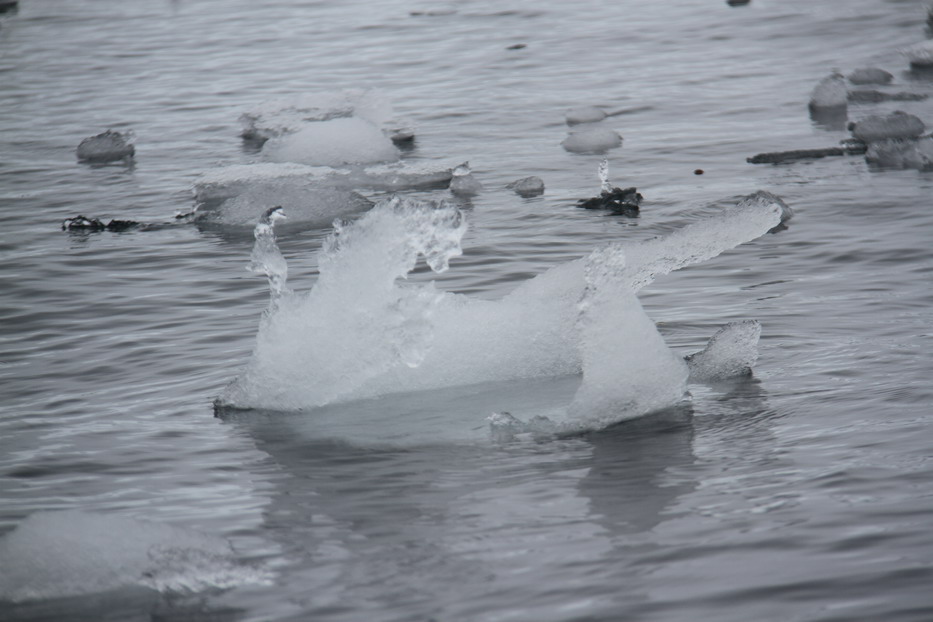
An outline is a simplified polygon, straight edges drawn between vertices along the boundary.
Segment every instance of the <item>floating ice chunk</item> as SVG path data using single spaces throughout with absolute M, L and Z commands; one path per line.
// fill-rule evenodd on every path
M 758 358 L 758 350 L 757 346 L 761 332 L 761 324 L 754 319 L 726 324 L 715 333 L 703 350 L 690 355 L 685 359 L 689 369 L 689 380 L 699 382 L 707 382 L 749 375 Z
M 570 126 L 580 124 L 597 122 L 605 119 L 608 115 L 603 109 L 593 106 L 587 106 L 583 107 L 577 108 L 568 111 L 565 118 L 566 124 Z
M 218 203 L 214 201 L 198 204 L 191 220 L 200 225 L 217 226 L 224 228 L 252 228 L 261 214 L 270 207 L 281 206 L 289 216 L 288 223 L 290 227 L 325 226 L 331 224 L 335 218 L 346 216 L 364 211 L 372 206 L 372 202 L 354 191 L 324 186 L 296 178 L 254 184 L 248 187 L 241 193 Z
M 449 259 L 460 252 L 459 242 L 467 225 L 453 208 L 399 199 L 379 203 L 362 218 L 337 230 L 319 254 L 320 279 L 309 293 L 283 296 L 278 309 L 261 322 L 255 350 L 244 373 L 232 382 L 219 399 L 220 406 L 293 410 L 381 395 L 487 382 L 562 376 L 584 372 L 584 385 L 572 413 L 550 416 L 555 425 L 577 429 L 602 426 L 681 399 L 686 365 L 667 348 L 633 294 L 659 275 L 704 260 L 757 237 L 777 226 L 790 211 L 777 196 L 759 191 L 735 206 L 669 235 L 635 244 L 611 245 L 588 258 L 563 264 L 521 284 L 501 300 L 492 301 L 436 291 L 433 286 L 401 282 L 422 254 L 433 269 L 445 269 Z M 650 378 L 639 373 L 639 360 L 656 374 Z
M 285 134 L 297 132 L 307 123 L 325 121 L 340 118 L 357 117 L 367 121 L 378 127 L 394 142 L 404 142 L 413 138 L 414 132 L 409 123 L 396 117 L 388 100 L 378 92 L 371 90 L 352 89 L 330 93 L 304 94 L 269 100 L 242 114 L 240 120 L 243 138 L 262 142 Z
M 135 148 L 132 143 L 133 137 L 132 131 L 122 133 L 109 130 L 103 133 L 82 140 L 76 150 L 78 160 L 84 162 L 94 162 L 99 163 L 117 161 L 132 158 L 135 153 Z
M 933 67 L 933 40 L 928 40 L 903 49 L 901 52 L 909 61 L 911 65 L 924 68 L 929 67 Z
M 686 364 L 667 347 L 652 320 L 646 315 L 631 286 L 626 267 L 625 254 L 621 248 L 611 246 L 594 251 L 585 261 L 585 293 L 581 302 L 580 333 L 582 356 L 583 381 L 568 411 L 570 422 L 584 429 L 600 428 L 625 419 L 637 417 L 675 404 L 684 398 L 688 374 Z
M 812 91 L 809 105 L 811 109 L 816 108 L 816 109 L 837 108 L 842 109 L 847 107 L 848 100 L 847 87 L 843 75 L 838 72 L 833 72 L 832 74 L 822 79 Z
M 398 161 L 400 154 L 394 144 L 374 125 L 360 117 L 339 118 L 307 124 L 298 131 L 271 139 L 263 145 L 263 154 L 273 162 L 294 162 L 318 166 L 339 166 L 351 164 L 366 164 Z
M 539 177 L 535 176 L 529 176 L 507 184 L 507 188 L 512 190 L 517 194 L 525 198 L 538 196 L 544 193 L 545 187 L 543 180 Z
M 898 169 L 915 169 L 923 171 L 933 171 L 933 136 L 927 136 L 916 139 L 892 139 L 877 141 L 870 144 L 865 157 L 868 162 L 880 167 Z
M 565 150 L 575 153 L 604 153 L 609 150 L 621 146 L 622 138 L 618 133 L 611 129 L 603 127 L 587 127 L 571 131 L 561 144 Z
M 481 182 L 474 177 L 468 162 L 464 162 L 453 170 L 449 187 L 452 193 L 461 196 L 472 196 L 482 192 L 483 186 Z
M 851 131 L 854 137 L 864 142 L 869 143 L 880 140 L 914 138 L 920 136 L 926 129 L 922 120 L 915 116 L 901 111 L 896 111 L 887 115 L 873 115 L 865 118 L 854 124 Z
M 266 583 L 270 578 L 267 572 L 237 563 L 229 543 L 220 538 L 173 526 L 115 516 L 71 511 L 33 513 L 0 541 L 0 601 L 20 602 L 104 592 L 129 586 L 141 586 L 164 592 L 196 592 L 213 589 L 225 589 L 248 583 Z
M 451 179 L 455 162 L 399 162 L 395 163 L 343 168 L 315 167 L 293 163 L 262 163 L 224 167 L 205 172 L 194 182 L 193 191 L 195 201 L 200 203 L 225 200 L 238 196 L 261 184 L 277 184 L 342 189 L 365 189 L 385 191 L 397 191 L 446 187 Z
M 460 241 L 467 227 L 459 211 L 452 206 L 391 197 L 347 227 L 338 226 L 318 255 L 319 279 L 307 296 L 282 297 L 277 312 L 261 325 L 254 354 L 246 373 L 227 389 L 221 402 L 243 406 L 261 406 L 290 409 L 323 405 L 350 394 L 370 378 L 383 374 L 400 364 L 410 368 L 419 366 L 434 337 L 430 320 L 443 296 L 431 284 L 401 287 L 395 282 L 409 273 L 421 256 L 433 271 L 446 271 L 450 258 L 461 254 Z
M 848 74 L 847 78 L 850 83 L 857 85 L 864 85 L 873 84 L 882 85 L 889 84 L 893 79 L 893 74 L 879 68 L 868 67 L 866 68 L 859 68 Z

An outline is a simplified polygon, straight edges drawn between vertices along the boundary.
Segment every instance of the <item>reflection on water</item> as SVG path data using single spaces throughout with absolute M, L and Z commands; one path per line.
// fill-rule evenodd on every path
M 497 445 L 429 445 L 395 449 L 314 437 L 313 427 L 296 425 L 296 418 L 313 419 L 316 411 L 297 414 L 247 412 L 229 421 L 247 432 L 282 471 L 274 478 L 275 490 L 265 512 L 265 531 L 280 543 L 290 564 L 280 578 L 305 615 L 334 611 L 350 601 L 358 606 L 333 619 L 358 619 L 362 608 L 368 619 L 401 619 L 387 607 L 456 619 L 470 619 L 488 609 L 488 599 L 509 592 L 517 612 L 539 619 L 563 619 L 556 613 L 587 601 L 607 611 L 634 597 L 630 588 L 608 594 L 592 587 L 588 572 L 624 574 L 635 587 L 632 553 L 639 557 L 652 547 L 649 534 L 673 504 L 697 485 L 687 474 L 694 459 L 692 448 L 693 431 L 690 408 L 678 408 L 575 438 L 515 441 Z M 533 570 L 542 580 L 529 583 L 524 574 Z

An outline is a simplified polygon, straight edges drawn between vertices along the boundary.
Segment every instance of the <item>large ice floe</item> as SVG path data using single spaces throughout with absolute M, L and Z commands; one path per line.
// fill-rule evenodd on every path
M 229 588 L 250 583 L 266 583 L 272 579 L 267 571 L 237 562 L 229 543 L 224 539 L 175 526 L 117 516 L 76 511 L 35 512 L 0 540 L 0 611 L 4 602 L 19 603 L 37 600 L 87 595 L 132 588 L 145 588 L 162 593 L 188 594 Z
M 258 225 L 251 269 L 267 274 L 273 286 L 273 300 L 261 319 L 255 349 L 244 370 L 217 399 L 218 414 L 231 416 L 239 410 L 308 411 L 303 417 L 351 428 L 373 428 L 359 418 L 384 417 L 393 398 L 401 410 L 421 411 L 418 434 L 425 425 L 458 430 L 457 438 L 488 434 L 489 400 L 463 397 L 460 387 L 487 384 L 490 394 L 500 395 L 503 381 L 514 396 L 518 384 L 559 377 L 548 385 L 573 387 L 570 400 L 546 407 L 547 426 L 562 433 L 596 429 L 680 403 L 684 398 L 691 367 L 668 347 L 635 295 L 658 276 L 710 258 L 771 231 L 792 215 L 790 209 L 776 196 L 760 190 L 733 206 L 663 237 L 600 247 L 584 258 L 561 265 L 523 283 L 500 300 L 485 300 L 438 290 L 433 283 L 407 282 L 420 257 L 436 272 L 444 271 L 461 251 L 460 242 L 466 228 L 463 215 L 453 206 L 391 196 L 350 225 L 338 226 L 317 256 L 320 278 L 308 293 L 292 293 L 284 285 L 284 263 L 275 247 L 271 226 Z M 731 346 L 707 348 L 702 376 L 718 378 L 717 367 L 747 371 L 757 356 L 757 330 L 731 330 L 719 340 Z M 457 406 L 422 406 L 445 390 Z M 403 417 L 391 422 L 393 434 L 407 427 Z M 378 408 L 363 402 L 381 395 Z M 422 395 L 417 401 L 403 396 Z

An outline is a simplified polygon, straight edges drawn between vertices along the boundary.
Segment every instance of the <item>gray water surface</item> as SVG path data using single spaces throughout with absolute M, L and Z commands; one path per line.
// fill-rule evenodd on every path
M 897 50 L 927 38 L 923 2 L 762 0 L 734 9 L 719 0 L 411 3 L 399 2 L 21 0 L 18 12 L 0 15 L 0 529 L 0 586 L 43 588 L 34 599 L 0 594 L 0 620 L 355 620 L 924 621 L 933 618 L 933 456 L 929 441 L 933 419 L 933 173 L 872 168 L 857 155 L 776 166 L 750 166 L 744 158 L 765 151 L 832 146 L 849 134 L 811 121 L 806 104 L 813 85 L 833 69 L 879 66 L 894 74 L 896 90 L 933 95 L 933 78 L 910 68 Z M 247 363 L 268 294 L 265 282 L 244 270 L 253 240 L 248 232 L 183 225 L 152 231 L 65 233 L 59 223 L 74 215 L 164 222 L 192 208 L 191 186 L 200 172 L 263 159 L 239 138 L 239 114 L 270 97 L 376 88 L 416 127 L 410 161 L 468 160 L 487 190 L 467 201 L 442 189 L 417 195 L 457 201 L 471 224 L 460 256 L 442 276 L 417 271 L 442 289 L 495 300 L 534 275 L 610 241 L 643 239 L 675 230 L 761 188 L 782 196 L 797 212 L 789 228 L 658 280 L 638 295 L 670 346 L 681 355 L 697 351 L 724 322 L 761 320 L 760 358 L 753 377 L 713 386 L 693 384 L 684 407 L 573 438 L 479 443 L 417 442 L 352 432 L 354 413 L 377 412 L 390 417 L 484 417 L 498 408 L 546 409 L 573 393 L 575 378 L 450 388 L 331 407 L 349 424 L 340 439 L 319 435 L 314 411 L 213 417 L 211 402 Z M 606 154 L 570 154 L 560 147 L 566 110 L 585 105 L 632 111 L 603 121 L 624 136 L 623 146 Z M 574 202 L 598 193 L 597 164 L 607 156 L 614 184 L 637 187 L 646 196 L 638 219 L 576 209 Z M 292 288 L 306 291 L 316 280 L 315 252 L 330 229 L 297 227 L 279 234 Z M 135 163 L 92 166 L 75 161 L 79 141 L 110 128 L 136 132 Z M 231 544 L 230 555 L 172 553 L 172 537 L 144 550 L 142 565 L 163 559 L 156 577 L 128 556 L 134 540 L 159 539 L 164 524 Z M 933 100 L 849 106 L 849 120 L 901 108 L 933 124 Z M 523 200 L 503 186 L 529 174 L 545 180 L 545 195 Z M 83 521 L 100 527 L 74 533 L 78 542 L 54 539 Z M 39 533 L 15 550 L 11 542 L 28 527 Z

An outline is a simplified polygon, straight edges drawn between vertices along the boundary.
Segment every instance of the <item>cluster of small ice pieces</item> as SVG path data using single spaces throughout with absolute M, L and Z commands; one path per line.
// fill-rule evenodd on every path
M 837 69 L 821 80 L 813 89 L 809 102 L 811 117 L 816 124 L 828 130 L 841 131 L 847 128 L 852 132 L 852 138 L 842 141 L 840 146 L 758 154 L 746 160 L 752 164 L 771 163 L 776 164 L 823 157 L 864 154 L 867 162 L 880 168 L 915 169 L 926 171 L 933 170 L 933 135 L 924 135 L 927 126 L 916 116 L 899 110 L 886 114 L 871 114 L 854 123 L 848 122 L 848 104 L 875 104 L 883 102 L 914 102 L 928 99 L 929 93 L 885 90 L 894 83 L 894 74 L 877 67 L 859 67 L 845 76 Z M 912 71 L 933 70 L 933 40 L 919 43 L 900 51 L 909 60 Z M 933 16 L 933 6 L 928 11 L 928 26 Z M 856 88 L 849 89 L 850 84 Z

